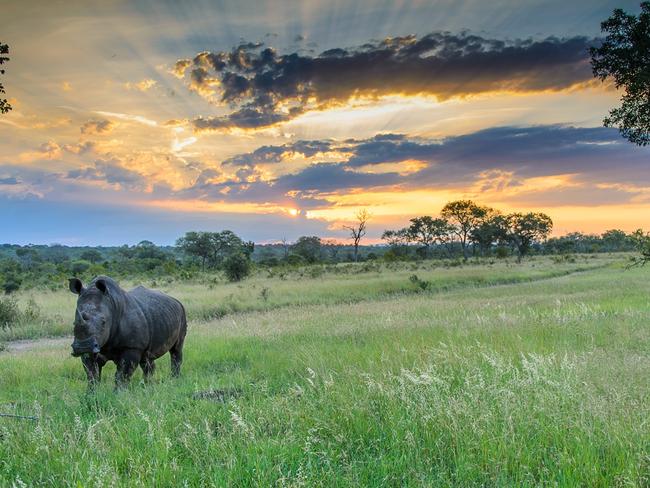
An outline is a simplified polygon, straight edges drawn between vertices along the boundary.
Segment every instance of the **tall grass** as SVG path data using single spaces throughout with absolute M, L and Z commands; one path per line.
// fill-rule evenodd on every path
M 318 265 L 309 267 L 279 270 L 259 270 L 251 279 L 235 284 L 223 282 L 218 276 L 206 275 L 191 281 L 171 281 L 160 279 L 149 283 L 125 282 L 121 285 L 126 288 L 140 284 L 160 289 L 180 299 L 185 306 L 190 321 L 208 321 L 234 313 L 269 310 L 290 306 L 321 304 L 333 305 L 383 299 L 393 296 L 410 295 L 423 292 L 437 293 L 451 290 L 546 279 L 609 265 L 621 258 L 604 255 L 591 255 L 568 261 L 545 257 L 533 259 L 521 264 L 505 261 L 482 260 L 474 264 L 463 265 L 458 261 L 430 261 L 386 264 L 364 263 L 333 266 Z M 43 290 L 31 290 L 17 294 L 18 302 L 25 307 L 31 302 L 42 312 L 32 320 L 19 322 L 13 327 L 0 330 L 0 340 L 26 339 L 70 334 L 76 297 L 68 291 L 67 284 L 62 283 L 59 291 Z M 411 279 L 416 274 L 418 281 Z
M 107 377 L 95 395 L 86 395 L 82 366 L 62 348 L 20 354 L 0 353 L 0 411 L 40 416 L 39 422 L 0 419 L 0 486 L 277 486 L 649 486 L 650 478 L 650 408 L 648 382 L 650 375 L 650 287 L 645 270 L 603 268 L 544 280 L 407 295 L 331 306 L 328 302 L 229 315 L 213 321 L 195 321 L 189 328 L 183 377 L 172 381 L 166 357 L 150 386 L 139 383 L 141 373 L 127 391 L 115 394 Z

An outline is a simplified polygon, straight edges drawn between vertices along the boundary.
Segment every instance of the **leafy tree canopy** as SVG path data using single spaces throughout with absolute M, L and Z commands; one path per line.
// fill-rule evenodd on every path
M 9 56 L 5 56 L 9 53 L 9 46 L 0 42 L 0 65 L 2 65 L 10 60 Z M 7 99 L 0 98 L 0 114 L 6 113 L 12 109 L 12 108 Z M 0 94 L 4 94 L 5 92 L 4 86 L 0 82 Z M 0 74 L 4 74 L 5 70 L 0 67 Z
M 627 13 L 621 9 L 616 9 L 610 18 L 601 23 L 601 30 L 607 34 L 601 45 L 591 49 L 592 66 L 594 75 L 602 81 L 611 78 L 617 88 L 624 90 L 621 106 L 612 110 L 604 121 L 605 126 L 618 127 L 623 137 L 636 144 L 643 146 L 650 144 L 650 2 L 641 2 L 641 12 L 638 17 Z

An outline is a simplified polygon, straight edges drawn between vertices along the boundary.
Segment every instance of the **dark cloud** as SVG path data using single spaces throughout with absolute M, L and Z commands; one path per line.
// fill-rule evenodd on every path
M 296 142 L 279 146 L 263 146 L 252 152 L 237 155 L 224 161 L 224 164 L 236 166 L 250 165 L 270 163 L 278 163 L 282 161 L 284 156 L 290 154 L 299 154 L 306 158 L 310 158 L 319 153 L 323 153 L 329 151 L 333 147 L 331 141 L 327 140 L 316 140 L 308 141 L 300 140 Z
M 314 56 L 300 52 L 281 54 L 261 43 L 243 43 L 229 51 L 203 52 L 191 59 L 178 60 L 173 71 L 179 76 L 185 76 L 189 69 L 190 87 L 202 93 L 218 89 L 221 100 L 233 108 L 232 113 L 220 117 L 195 119 L 195 130 L 225 129 L 233 127 L 250 128 L 265 127 L 294 118 L 309 108 L 343 102 L 355 96 L 379 96 L 393 94 L 430 94 L 442 99 L 499 90 L 521 91 L 561 90 L 592 79 L 588 49 L 595 41 L 586 37 L 533 39 L 508 41 L 486 38 L 466 33 L 454 34 L 445 32 L 428 34 L 422 37 L 410 36 L 389 38 L 353 48 L 334 48 Z
M 217 174 L 214 169 L 205 171 L 193 186 L 183 191 L 183 195 L 206 199 L 264 202 L 275 202 L 289 198 L 304 206 L 322 202 L 320 195 L 359 189 L 369 190 L 388 187 L 402 191 L 424 188 L 478 188 L 482 191 L 494 192 L 521 185 L 524 179 L 544 176 L 573 174 L 576 183 L 592 185 L 604 182 L 615 182 L 631 184 L 650 184 L 647 168 L 648 150 L 624 143 L 614 129 L 552 125 L 531 127 L 499 127 L 439 140 L 408 137 L 402 134 L 381 134 L 369 139 L 337 141 L 303 141 L 277 146 L 263 146 L 250 153 L 238 154 L 224 163 L 240 168 L 232 179 L 214 184 L 210 182 Z M 344 162 L 317 162 L 297 172 L 283 175 L 272 181 L 259 181 L 256 165 L 269 163 L 282 164 L 284 154 L 297 152 L 307 157 L 327 151 L 338 151 L 350 155 Z M 409 160 L 421 161 L 424 167 L 416 171 L 400 173 L 394 168 L 387 172 L 368 172 L 375 164 L 398 163 Z M 565 198 L 573 189 L 569 188 L 564 193 L 557 190 L 545 199 L 545 190 L 530 198 L 572 202 L 583 201 L 590 195 L 586 189 Z M 594 196 L 596 202 L 598 195 L 612 202 L 634 197 L 634 191 L 601 189 Z
M 326 200 L 319 198 L 319 194 L 357 188 L 362 189 L 397 183 L 399 175 L 395 173 L 367 174 L 349 171 L 344 163 L 318 163 L 296 173 L 281 176 L 271 182 L 261 181 L 246 181 L 254 172 L 249 168 L 237 170 L 236 179 L 212 183 L 207 182 L 214 174 L 214 170 L 206 170 L 197 180 L 193 186 L 178 193 L 179 196 L 212 200 L 222 200 L 236 202 L 276 203 L 284 201 L 291 201 L 303 208 L 326 204 Z
M 647 164 L 650 149 L 638 147 L 621 140 L 616 129 L 549 125 L 530 127 L 499 127 L 439 140 L 396 134 L 382 134 L 366 139 L 328 140 L 302 140 L 287 144 L 263 146 L 249 153 L 239 154 L 225 161 L 221 170 L 193 162 L 186 166 L 199 174 L 193 184 L 181 190 L 174 190 L 162 183 L 152 187 L 151 178 L 131 170 L 128 162 L 116 159 L 97 159 L 92 165 L 63 173 L 54 173 L 25 166 L 0 166 L 0 185 L 26 185 L 37 195 L 55 192 L 66 194 L 79 191 L 81 181 L 98 181 L 113 185 L 110 191 L 140 192 L 146 189 L 148 198 L 196 199 L 211 202 L 242 202 L 276 205 L 293 205 L 306 209 L 331 205 L 326 198 L 356 190 L 400 192 L 423 189 L 502 194 L 503 200 L 522 205 L 588 205 L 628 203 L 645 199 L 650 182 Z M 298 154 L 311 160 L 310 166 L 267 180 L 262 177 L 267 173 L 259 165 L 282 165 L 288 154 Z M 569 174 L 550 187 L 535 188 L 531 178 Z M 328 152 L 337 152 L 346 158 L 342 161 L 327 161 Z M 411 160 L 420 161 L 420 165 L 400 164 Z M 379 167 L 380 163 L 392 163 L 389 168 Z M 6 194 L 12 192 L 11 186 L 4 186 Z M 516 194 L 505 190 L 521 188 Z
M 114 129 L 115 125 L 112 121 L 105 119 L 92 119 L 84 123 L 80 128 L 81 133 L 87 135 L 97 135 L 106 134 L 110 132 Z
M 314 191 L 325 193 L 356 188 L 361 188 L 365 189 L 393 184 L 399 181 L 399 174 L 391 172 L 378 174 L 366 173 L 361 173 L 350 171 L 345 163 L 322 163 L 312 165 L 298 173 L 279 177 L 274 183 L 274 187 L 284 192 L 297 191 L 305 192 Z
M 144 177 L 138 173 L 130 170 L 119 165 L 118 161 L 114 159 L 104 160 L 99 159 L 95 161 L 93 165 L 82 169 L 71 170 L 66 175 L 68 179 L 102 181 L 111 184 L 117 184 L 124 188 L 135 189 L 141 189 L 146 187 L 146 182 Z

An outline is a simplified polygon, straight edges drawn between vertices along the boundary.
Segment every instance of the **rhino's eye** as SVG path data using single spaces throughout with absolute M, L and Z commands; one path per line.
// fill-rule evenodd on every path
M 87 313 L 83 312 L 81 315 L 81 316 L 84 321 L 88 321 L 89 317 Z

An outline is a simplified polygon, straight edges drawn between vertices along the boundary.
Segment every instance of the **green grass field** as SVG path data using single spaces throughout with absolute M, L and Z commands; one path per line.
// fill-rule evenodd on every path
M 0 486 L 303 486 L 650 486 L 650 282 L 647 268 L 625 270 L 622 257 L 599 257 L 559 263 L 542 257 L 522 264 L 501 263 L 446 267 L 431 263 L 384 266 L 359 272 L 302 270 L 283 277 L 259 274 L 243 284 L 173 283 L 160 286 L 186 303 L 190 320 L 182 378 L 169 379 L 169 359 L 161 358 L 154 383 L 143 386 L 140 371 L 127 391 L 112 393 L 113 366 L 107 366 L 102 384 L 94 395 L 88 395 L 80 360 L 70 357 L 67 346 L 46 346 L 27 352 L 0 352 L 0 412 L 39 416 L 39 421 L 0 418 Z M 69 292 L 28 292 L 19 297 L 21 304 L 35 301 L 43 321 L 6 334 L 3 339 L 63 334 L 70 330 L 74 298 Z M 425 291 L 408 279 L 414 274 L 430 284 Z

